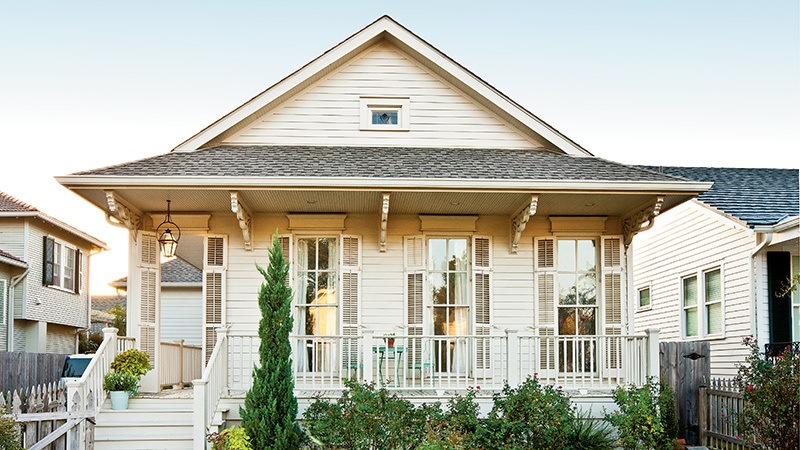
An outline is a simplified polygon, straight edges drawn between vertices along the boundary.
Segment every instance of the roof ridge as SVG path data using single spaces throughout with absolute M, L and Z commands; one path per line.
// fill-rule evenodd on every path
M 16 205 L 28 211 L 35 212 L 39 211 L 37 208 L 5 192 L 0 191 L 0 198 Z

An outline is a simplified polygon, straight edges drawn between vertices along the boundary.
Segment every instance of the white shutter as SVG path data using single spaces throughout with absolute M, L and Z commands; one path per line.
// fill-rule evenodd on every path
M 207 362 L 216 344 L 216 333 L 215 329 L 225 324 L 225 303 L 227 256 L 227 236 L 206 236 L 204 248 L 203 289 L 204 308 L 203 313 L 203 321 L 204 325 L 203 342 L 204 361 Z
M 360 323 L 360 287 L 361 247 L 360 238 L 356 236 L 342 236 L 341 267 L 341 296 L 342 326 L 342 334 L 346 336 L 357 336 Z
M 555 277 L 556 272 L 555 255 L 555 241 L 551 238 L 536 238 L 535 243 L 535 271 L 536 324 L 540 340 L 541 370 L 555 370 L 555 344 L 554 340 L 555 330 L 555 300 L 556 296 Z
M 155 233 L 147 232 L 140 232 L 138 241 L 139 245 L 138 265 L 139 275 L 140 308 L 139 327 L 139 349 L 148 355 L 151 365 L 155 367 L 157 341 L 158 341 L 159 291 L 160 283 L 160 270 L 159 247 Z
M 425 266 L 424 237 L 420 236 L 404 237 L 404 267 L 406 279 L 406 323 L 408 336 L 420 336 L 424 335 L 425 306 L 424 302 L 425 280 Z M 422 364 L 422 341 L 418 339 L 409 339 L 409 364 Z
M 602 259 L 603 307 L 604 311 L 602 315 L 604 335 L 621 335 L 622 330 L 623 310 L 622 262 L 624 253 L 622 247 L 622 239 L 618 237 L 603 237 L 602 242 Z M 609 341 L 609 347 L 605 351 L 606 369 L 619 369 L 622 363 L 620 357 L 622 344 L 619 340 Z
M 489 370 L 491 363 L 491 342 L 490 336 L 492 296 L 491 289 L 491 239 L 484 237 L 474 237 L 472 245 L 473 253 L 473 281 L 474 303 L 474 330 L 477 337 L 475 348 L 475 369 L 480 370 Z
M 283 235 L 284 236 L 279 236 L 279 240 L 283 256 L 286 263 L 290 265 L 290 269 L 287 275 L 286 284 L 288 287 L 292 287 L 292 273 L 291 260 L 292 251 L 291 236 Z

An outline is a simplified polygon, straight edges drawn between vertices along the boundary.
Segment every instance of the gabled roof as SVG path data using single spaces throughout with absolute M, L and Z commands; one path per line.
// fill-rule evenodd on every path
M 247 123 L 268 110 L 326 75 L 363 50 L 383 39 L 399 47 L 479 102 L 497 108 L 499 113 L 505 116 L 520 129 L 528 129 L 553 144 L 553 149 L 575 156 L 592 156 L 592 154 L 445 54 L 388 16 L 384 15 L 304 66 L 205 128 L 176 147 L 173 151 L 191 151 L 213 145 L 212 140 L 243 123 Z
M 36 208 L 4 192 L 0 192 L 0 217 L 34 217 L 44 221 L 64 230 L 85 241 L 103 250 L 108 250 L 106 243 L 66 223 L 48 215 L 40 211 Z
M 185 261 L 179 258 L 175 258 L 161 265 L 161 283 L 166 285 L 179 286 L 200 285 L 202 282 L 202 271 Z M 120 288 L 127 288 L 127 276 L 111 282 L 109 286 Z
M 27 268 L 28 266 L 27 262 L 15 256 L 0 249 L 0 263 L 2 263 L 22 268 Z
M 114 306 L 119 305 L 124 308 L 126 307 L 127 299 L 127 295 L 93 295 L 91 298 L 92 309 L 98 311 L 107 312 L 114 308 Z
M 750 227 L 776 224 L 790 217 L 797 216 L 800 212 L 800 172 L 796 169 L 725 168 L 695 167 L 641 166 L 650 170 L 695 181 L 713 182 L 712 187 L 698 196 L 697 200 L 724 212 L 746 223 Z

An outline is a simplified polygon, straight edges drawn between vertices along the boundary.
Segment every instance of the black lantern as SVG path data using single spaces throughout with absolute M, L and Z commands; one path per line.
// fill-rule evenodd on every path
M 170 209 L 170 200 L 167 200 L 167 213 L 163 222 L 156 228 L 156 232 L 163 256 L 169 258 L 175 256 L 175 254 L 181 234 L 180 228 L 171 220 Z M 174 228 L 175 233 L 172 232 Z

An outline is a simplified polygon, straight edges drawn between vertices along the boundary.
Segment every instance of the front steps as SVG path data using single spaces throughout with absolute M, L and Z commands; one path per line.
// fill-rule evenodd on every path
M 95 449 L 99 450 L 114 449 L 118 450 L 131 449 L 193 449 L 192 434 L 193 406 L 193 398 L 130 398 L 128 410 L 120 411 L 111 410 L 110 401 L 105 403 L 96 417 L 95 434 Z

